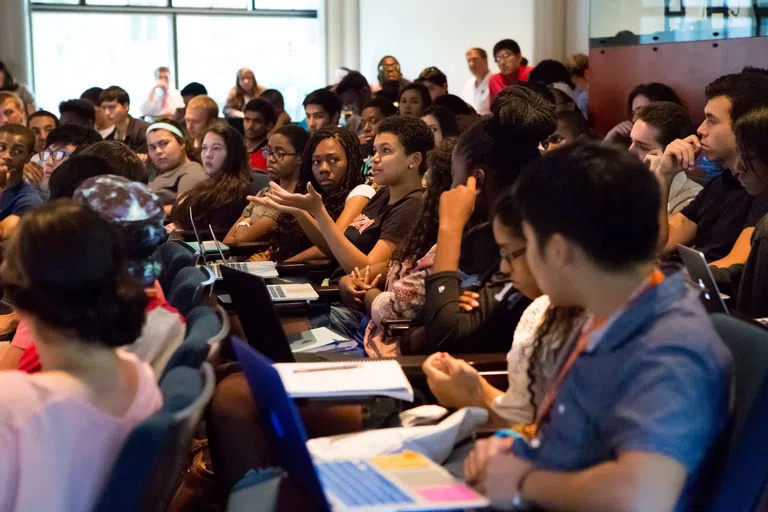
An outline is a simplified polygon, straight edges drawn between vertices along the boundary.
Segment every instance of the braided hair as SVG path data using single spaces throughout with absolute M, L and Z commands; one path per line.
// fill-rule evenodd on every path
M 336 219 L 343 211 L 348 194 L 357 186 L 364 183 L 364 177 L 362 171 L 363 160 L 359 141 L 355 135 L 347 129 L 335 127 L 327 127 L 319 130 L 311 136 L 303 153 L 299 175 L 299 180 L 294 190 L 295 194 L 307 194 L 307 184 L 311 183 L 316 192 L 322 190 L 312 170 L 313 155 L 318 145 L 324 140 L 333 138 L 341 145 L 346 155 L 347 163 L 347 169 L 338 186 L 335 190 L 323 194 L 323 203 L 331 218 Z M 275 261 L 283 261 L 311 247 L 311 243 L 301 228 L 298 222 L 291 214 L 281 213 L 277 221 L 277 229 L 272 232 L 269 238 L 270 246 L 270 256 Z

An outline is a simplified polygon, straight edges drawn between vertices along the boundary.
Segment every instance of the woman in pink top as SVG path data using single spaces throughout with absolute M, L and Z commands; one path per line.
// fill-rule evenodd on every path
M 147 299 L 140 282 L 129 277 L 118 234 L 109 222 L 89 208 L 60 200 L 26 214 L 8 248 L 0 273 L 6 292 L 33 336 L 44 371 L 33 375 L 15 371 L 0 372 L 0 511 L 87 511 L 92 508 L 127 436 L 136 425 L 160 408 L 162 399 L 151 368 L 133 355 L 115 348 L 132 342 L 139 336 L 144 322 Z

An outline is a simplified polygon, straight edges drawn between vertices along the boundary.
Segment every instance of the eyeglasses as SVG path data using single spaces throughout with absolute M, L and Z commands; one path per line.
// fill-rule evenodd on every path
M 509 252 L 507 252 L 502 248 L 500 251 L 500 255 L 502 259 L 506 260 L 509 265 L 516 259 L 524 255 L 526 251 L 526 247 L 525 246 L 517 250 Z
M 274 155 L 276 161 L 279 162 L 283 161 L 286 156 L 291 156 L 299 154 L 297 153 L 290 153 L 279 151 L 273 151 L 270 147 L 266 147 L 261 150 L 262 155 L 265 159 L 269 159 L 270 157 Z
M 42 151 L 39 155 L 41 162 L 45 162 L 49 157 L 52 157 L 53 161 L 59 161 L 67 157 L 71 156 L 72 153 L 70 152 L 60 150 L 58 151 Z
M 393 63 L 391 64 L 383 64 L 379 65 L 379 70 L 388 69 L 392 68 L 395 69 L 399 70 L 401 68 L 400 67 L 399 63 Z
M 509 58 L 514 56 L 515 54 L 511 52 L 504 52 L 495 57 L 495 62 L 499 63 L 500 62 L 509 59 Z

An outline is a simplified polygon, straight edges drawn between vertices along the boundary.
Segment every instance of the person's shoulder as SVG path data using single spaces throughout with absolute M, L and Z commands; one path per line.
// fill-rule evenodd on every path
M 360 184 L 355 187 L 351 190 L 347 196 L 346 200 L 349 201 L 351 198 L 361 196 L 367 197 L 369 199 L 373 198 L 376 194 L 376 191 L 370 185 L 364 184 Z
M 22 428 L 31 418 L 44 412 L 46 405 L 52 402 L 58 394 L 54 386 L 46 379 L 19 371 L 5 371 L 0 373 L 0 445 L 4 442 L 9 434 Z
M 200 163 L 193 161 L 191 161 L 183 166 L 183 172 L 186 174 L 202 175 L 203 177 L 207 177 L 204 167 Z

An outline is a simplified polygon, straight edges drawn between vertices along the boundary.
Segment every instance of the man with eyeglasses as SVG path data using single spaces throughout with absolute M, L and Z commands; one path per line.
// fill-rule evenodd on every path
M 499 73 L 491 76 L 488 82 L 489 94 L 489 105 L 492 105 L 496 96 L 506 87 L 527 81 L 533 66 L 522 65 L 522 58 L 520 47 L 516 41 L 509 39 L 505 39 L 496 43 L 493 49 L 493 54 L 500 71 Z
M 42 204 L 42 199 L 31 186 L 24 182 L 23 175 L 24 166 L 28 162 L 34 151 L 35 138 L 31 131 L 23 125 L 15 124 L 8 124 L 0 127 L 0 240 L 8 238 L 18 223 L 20 215 L 26 211 Z
M 40 196 L 44 199 L 48 199 L 48 182 L 53 172 L 77 150 L 103 140 L 100 134 L 96 130 L 77 125 L 70 124 L 58 126 L 47 135 L 45 151 L 38 153 L 39 159 L 43 167 L 39 172 L 32 172 L 29 166 L 25 167 L 24 179 L 39 191 Z
M 273 106 L 265 100 L 257 98 L 248 102 L 244 108 L 244 121 L 243 119 L 246 148 L 249 155 L 250 164 L 252 171 L 257 172 L 264 173 L 267 166 L 267 162 L 261 150 L 266 146 L 268 139 L 269 133 L 273 128 L 276 121 L 276 114 Z

